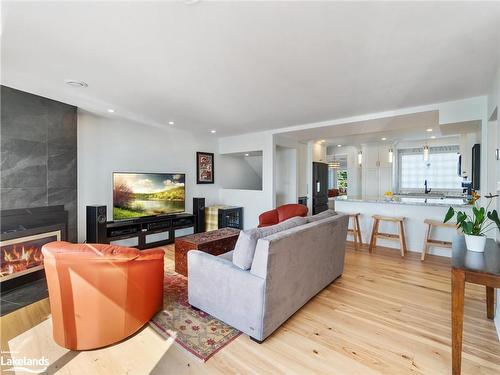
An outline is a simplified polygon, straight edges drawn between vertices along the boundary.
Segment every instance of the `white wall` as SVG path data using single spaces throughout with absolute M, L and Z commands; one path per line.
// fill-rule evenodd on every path
M 326 155 L 326 145 L 320 142 L 313 142 L 312 145 L 312 153 L 313 161 L 318 162 L 322 162 L 326 163 L 327 162 Z
M 261 154 L 256 156 L 251 156 L 245 157 L 245 160 L 251 168 L 252 168 L 259 178 L 262 184 L 263 163 L 263 159 Z
M 298 154 L 297 153 L 298 165 L 298 196 L 302 197 L 303 196 L 307 196 L 308 192 L 308 186 L 309 184 L 307 178 L 307 144 L 299 142 L 297 150 Z
M 496 74 L 492 79 L 491 89 L 489 90 L 487 102 L 487 119 L 496 122 L 497 127 L 500 125 L 498 120 L 500 108 L 500 62 L 499 62 Z M 496 289 L 496 305 L 495 322 L 499 339 L 500 337 L 500 289 Z M 497 180 L 500 176 L 500 161 L 492 159 L 488 166 L 488 173 L 493 173 L 497 176 Z M 497 131 L 497 138 L 495 139 L 496 147 L 500 147 L 500 132 Z M 497 198 L 497 211 L 500 211 L 500 199 Z M 500 233 L 497 232 L 497 242 L 500 242 Z
M 488 189 L 488 182 L 487 178 L 488 172 L 488 164 L 491 156 L 488 150 L 488 137 L 487 114 L 488 100 L 487 96 L 480 96 L 439 104 L 439 123 L 441 128 L 445 128 L 448 124 L 479 120 L 481 121 L 481 127 L 479 139 L 481 144 L 480 193 L 483 195 Z
M 222 173 L 218 176 L 218 181 L 220 186 L 225 189 L 262 190 L 262 156 L 257 156 L 247 157 L 243 156 L 223 155 L 219 155 L 218 168 Z M 252 166 L 246 161 L 251 158 Z M 257 167 L 257 164 L 260 164 L 260 171 Z
M 205 197 L 207 206 L 218 202 L 218 185 L 196 185 L 196 151 L 217 152 L 217 146 L 216 139 L 212 137 L 202 137 L 181 130 L 174 127 L 164 128 L 149 126 L 119 119 L 101 117 L 79 110 L 78 117 L 78 236 L 80 242 L 85 240 L 86 220 L 85 215 L 86 205 L 103 204 L 108 206 L 108 220 L 112 220 L 112 172 L 117 171 L 144 172 L 174 172 L 186 174 L 186 212 L 192 212 L 192 196 Z M 215 177 L 216 183 L 218 176 L 218 159 L 216 155 L 215 166 Z
M 275 146 L 272 133 L 268 132 L 259 132 L 238 136 L 224 137 L 219 139 L 218 144 L 219 153 L 223 154 L 258 151 L 262 151 L 263 164 L 262 177 L 262 191 L 235 189 L 227 189 L 221 188 L 219 191 L 219 202 L 223 204 L 238 206 L 242 206 L 244 213 L 244 229 L 258 226 L 258 216 L 265 211 L 275 208 L 274 163 Z M 225 173 L 223 171 L 218 173 Z
M 297 179 L 297 171 L 298 167 L 297 162 L 297 149 L 279 146 L 277 144 L 276 149 L 276 206 L 291 203 L 297 203 L 298 196 L 297 191 L 298 182 Z

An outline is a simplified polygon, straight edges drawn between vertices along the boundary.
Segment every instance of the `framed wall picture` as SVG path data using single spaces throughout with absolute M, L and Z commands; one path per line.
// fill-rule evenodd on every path
M 214 184 L 214 154 L 205 152 L 197 152 L 197 184 Z

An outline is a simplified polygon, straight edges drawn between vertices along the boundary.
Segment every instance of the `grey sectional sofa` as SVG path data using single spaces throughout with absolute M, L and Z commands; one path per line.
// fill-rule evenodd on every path
M 242 250 L 236 245 L 235 251 L 218 256 L 214 256 L 195 250 L 188 252 L 188 287 L 189 303 L 247 334 L 256 341 L 262 341 L 274 331 L 308 301 L 342 274 L 344 266 L 345 249 L 348 221 L 348 215 L 331 213 L 326 213 L 321 216 L 304 218 L 294 218 L 298 221 L 284 226 L 284 230 L 271 227 L 245 231 L 247 235 L 256 241 L 251 267 L 247 270 L 244 264 L 233 264 L 233 256 L 238 259 L 233 252 Z M 255 239 L 260 235 L 265 237 Z

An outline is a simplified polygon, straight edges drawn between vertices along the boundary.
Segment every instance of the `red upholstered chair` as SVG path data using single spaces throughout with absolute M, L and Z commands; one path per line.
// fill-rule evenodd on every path
M 309 209 L 305 206 L 300 204 L 286 204 L 279 207 L 273 210 L 267 211 L 263 213 L 259 216 L 259 223 L 258 227 L 264 227 L 274 225 L 293 217 L 299 216 L 303 217 L 307 215 Z

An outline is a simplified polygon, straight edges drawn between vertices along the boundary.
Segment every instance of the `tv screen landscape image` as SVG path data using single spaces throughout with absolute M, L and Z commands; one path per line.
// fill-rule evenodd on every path
M 113 175 L 113 216 L 114 220 L 121 220 L 156 215 L 185 212 L 185 174 L 159 173 L 114 173 Z

